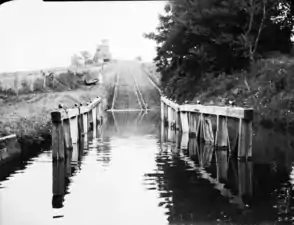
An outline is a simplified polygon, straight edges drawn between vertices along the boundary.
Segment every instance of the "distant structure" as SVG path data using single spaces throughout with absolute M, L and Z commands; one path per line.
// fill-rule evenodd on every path
M 107 39 L 103 39 L 101 44 L 97 46 L 96 52 L 94 58 L 94 62 L 106 62 L 110 61 L 112 57 L 110 52 L 109 45 L 109 41 Z

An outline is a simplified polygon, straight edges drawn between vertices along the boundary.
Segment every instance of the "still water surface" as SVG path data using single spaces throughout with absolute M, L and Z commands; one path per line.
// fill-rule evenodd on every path
M 215 151 L 212 146 L 197 143 L 195 139 L 167 130 L 160 126 L 160 113 L 151 111 L 146 114 L 139 112 L 127 112 L 108 113 L 106 123 L 98 129 L 98 137 L 94 139 L 89 137 L 84 149 L 80 147 L 74 148 L 71 158 L 71 162 L 59 163 L 52 163 L 51 151 L 45 151 L 16 168 L 16 171 L 0 180 L 0 225 L 16 225 L 85 224 L 89 225 L 96 224 L 108 225 L 117 224 L 139 225 L 190 224 L 277 224 L 284 221 L 292 222 L 294 214 L 294 207 L 292 193 L 294 174 L 289 166 L 285 167 L 277 162 L 262 163 L 252 162 L 238 162 L 228 155 L 226 151 Z

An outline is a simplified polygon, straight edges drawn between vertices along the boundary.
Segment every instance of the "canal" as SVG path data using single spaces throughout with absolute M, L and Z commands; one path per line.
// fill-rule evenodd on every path
M 53 163 L 51 150 L 45 150 L 26 161 L 13 165 L 9 173 L 0 176 L 0 225 L 14 225 L 85 224 L 89 225 L 96 224 L 108 225 L 117 224 L 141 225 L 188 224 L 274 224 L 292 222 L 294 217 L 294 200 L 293 196 L 294 172 L 292 166 L 291 155 L 286 155 L 286 151 L 272 150 L 274 143 L 267 142 L 262 135 L 268 131 L 260 131 L 255 134 L 253 145 L 260 150 L 252 162 L 238 162 L 225 151 L 215 151 L 212 146 L 200 144 L 188 135 L 182 135 L 161 126 L 160 119 L 160 112 L 155 110 L 146 112 L 108 112 L 104 124 L 98 128 L 97 138 L 93 139 L 89 136 L 83 145 L 73 149 L 70 161 Z M 278 136 L 266 133 L 268 140 L 273 139 L 283 142 Z M 261 150 L 268 145 L 265 151 Z

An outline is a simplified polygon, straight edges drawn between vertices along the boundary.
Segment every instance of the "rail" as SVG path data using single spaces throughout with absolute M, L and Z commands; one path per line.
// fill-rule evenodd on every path
M 52 147 L 53 155 L 52 153 L 53 160 L 63 160 L 68 155 L 68 151 L 77 145 L 85 137 L 87 137 L 88 132 L 91 131 L 91 127 L 92 125 L 93 137 L 96 137 L 96 129 L 98 124 L 102 124 L 103 120 L 102 115 L 102 102 L 100 96 L 83 105 L 83 104 L 80 105 L 76 104 L 75 107 L 67 109 L 60 106 L 60 109 L 51 112 L 52 128 Z

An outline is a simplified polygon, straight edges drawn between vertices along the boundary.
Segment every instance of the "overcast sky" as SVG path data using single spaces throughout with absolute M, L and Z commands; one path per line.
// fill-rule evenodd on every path
M 142 33 L 147 32 L 154 31 L 158 23 L 158 14 L 163 12 L 164 5 L 165 1 L 134 1 L 126 2 L 122 1 L 112 2 L 43 2 L 40 0 L 17 0 L 0 5 L 0 72 L 38 69 L 59 66 L 69 66 L 71 55 L 81 50 L 90 50 L 93 54 L 96 47 L 103 38 L 109 39 L 110 50 L 114 58 L 121 59 L 132 59 L 140 54 L 144 61 L 151 61 L 155 56 L 155 44 L 153 41 L 143 38 Z

